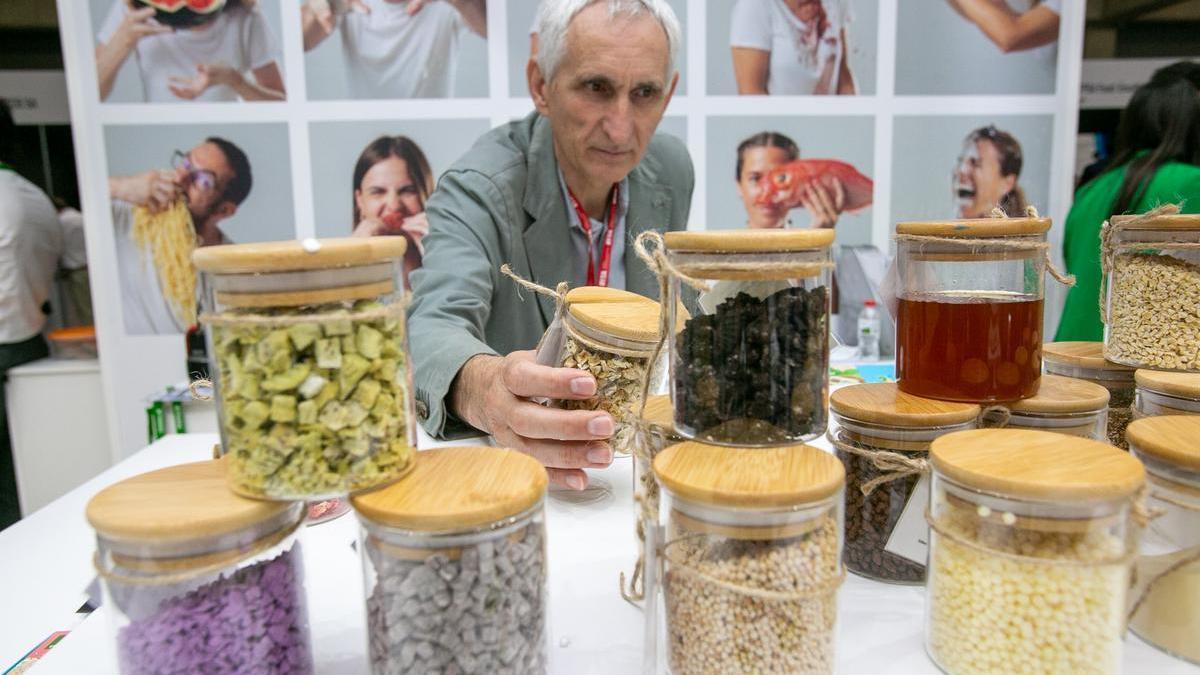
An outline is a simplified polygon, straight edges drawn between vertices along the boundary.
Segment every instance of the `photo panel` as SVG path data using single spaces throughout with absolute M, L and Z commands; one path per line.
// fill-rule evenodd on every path
M 800 3 L 783 0 L 712 0 L 707 3 L 707 91 L 708 95 L 731 96 L 741 93 L 779 95 L 874 95 L 876 90 L 878 15 L 878 3 L 874 1 L 822 0 Z
M 897 116 L 894 122 L 891 212 L 891 221 L 987 217 L 995 206 L 999 206 L 1012 216 L 1023 214 L 1025 205 L 1033 205 L 1042 213 L 1048 212 L 1054 120 L 1052 115 L 1015 115 L 969 116 Z
M 871 116 L 740 116 L 707 118 L 707 229 L 714 230 L 753 227 L 835 227 L 839 244 L 854 245 L 871 243 L 871 205 L 873 201 L 874 122 Z M 795 190 L 772 192 L 768 186 L 774 181 L 796 186 Z M 738 178 L 739 147 L 743 146 L 741 172 Z
M 112 125 L 103 129 L 108 163 L 110 205 L 125 329 L 131 335 L 176 334 L 184 332 L 195 320 L 195 279 L 189 262 L 192 249 L 199 246 L 295 239 L 293 200 L 287 124 L 265 124 Z
M 1057 48 L 1064 3 L 1060 0 L 998 0 L 1011 17 L 1021 19 L 1025 27 L 1018 42 L 1013 42 L 1012 32 L 1001 32 L 1001 25 L 971 8 L 978 4 L 990 4 L 994 1 L 936 0 L 921 4 L 919 9 L 906 6 L 897 12 L 895 91 L 896 95 L 1015 95 L 1053 94 L 1056 88 Z
M 134 0 L 101 0 L 88 0 L 100 101 L 116 103 L 153 103 L 263 101 L 286 100 L 281 31 L 281 2 L 289 0 Z M 133 42 L 131 50 L 119 46 Z
M 384 0 L 299 0 L 307 92 L 309 100 L 482 98 L 489 96 L 486 0 L 464 0 L 458 3 L 442 2 L 413 3 Z
M 535 28 L 537 8 L 540 3 L 535 0 L 508 0 L 507 9 L 509 95 L 515 98 L 529 97 L 526 68 L 531 53 L 531 35 Z M 687 92 L 687 0 L 667 0 L 667 4 L 673 9 L 681 25 L 681 42 L 676 66 L 679 73 L 679 81 L 674 96 L 684 96 Z

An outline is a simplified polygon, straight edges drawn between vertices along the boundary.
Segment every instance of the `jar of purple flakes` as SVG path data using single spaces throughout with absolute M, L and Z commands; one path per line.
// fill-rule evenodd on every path
M 224 459 L 169 467 L 126 479 L 99 492 L 87 505 L 87 519 L 97 533 L 96 570 L 103 582 L 105 602 L 113 622 L 120 672 L 124 675 L 164 675 L 215 672 L 234 674 L 305 674 L 314 672 L 310 639 L 299 535 L 305 512 L 303 502 L 270 502 L 253 500 L 233 494 L 226 485 Z

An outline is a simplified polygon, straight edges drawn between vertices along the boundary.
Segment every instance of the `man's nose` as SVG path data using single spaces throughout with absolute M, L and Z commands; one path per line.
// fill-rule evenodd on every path
M 612 105 L 605 118 L 602 127 L 609 141 L 618 149 L 623 150 L 627 148 L 634 134 L 634 112 L 630 101 L 625 97 L 619 97 Z

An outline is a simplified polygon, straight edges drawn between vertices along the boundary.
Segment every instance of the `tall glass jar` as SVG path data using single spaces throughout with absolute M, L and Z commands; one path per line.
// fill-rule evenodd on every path
M 1040 380 L 1046 240 L 1051 221 L 1044 218 L 991 218 L 936 222 L 903 222 L 896 225 L 897 347 L 897 374 L 901 391 L 930 399 L 985 403 L 1011 401 L 1035 395 Z
M 546 552 L 544 519 L 545 469 L 529 456 L 509 449 L 489 447 L 449 447 L 419 452 L 414 473 L 394 485 L 350 498 L 361 522 L 370 664 L 373 673 L 541 673 L 546 671 Z
M 1043 375 L 1038 392 L 1032 397 L 1008 404 L 1009 417 L 1005 426 L 1010 428 L 1042 430 L 1097 440 L 1107 441 L 1107 420 L 1109 400 L 1108 390 L 1097 384 L 1083 380 L 1057 375 Z
M 696 309 L 671 342 L 671 393 L 677 433 L 685 437 L 712 443 L 743 446 L 786 445 L 818 437 L 825 432 L 828 373 L 832 230 L 738 230 L 702 232 L 670 232 L 665 235 L 668 259 L 675 270 L 708 287 L 699 296 Z M 679 325 L 679 308 L 690 299 L 692 287 L 673 274 L 670 293 L 674 325 Z
M 1114 216 L 1101 234 L 1101 262 L 1106 276 L 1104 354 L 1109 360 L 1135 367 L 1200 373 L 1200 317 L 1195 310 L 1200 304 L 1200 215 L 1165 215 L 1156 217 L 1134 216 Z
M 830 673 L 834 667 L 837 592 L 843 578 L 841 547 L 844 471 L 834 456 L 806 445 L 749 450 L 687 442 L 668 447 L 654 460 L 654 469 L 663 490 L 662 519 L 665 524 L 663 589 L 667 669 L 675 675 L 719 673 Z
M 1140 369 L 1135 372 L 1136 391 L 1133 418 L 1162 415 L 1200 415 L 1200 374 L 1168 372 Z
M 934 441 L 930 452 L 932 472 L 930 561 L 927 586 L 926 647 L 934 663 L 946 673 L 1119 673 L 1127 595 L 1138 531 L 1132 519 L 1135 497 L 1144 484 L 1144 471 L 1138 459 L 1105 443 L 1040 431 L 1001 429 L 982 429 L 949 434 Z
M 303 503 L 254 501 L 229 492 L 225 482 L 223 460 L 173 466 L 126 479 L 99 492 L 87 505 L 87 519 L 97 533 L 96 568 L 103 583 L 105 604 L 111 611 L 120 672 L 124 675 L 200 672 L 290 674 L 314 672 L 299 535 L 305 512 Z
M 883 478 L 890 472 L 879 469 L 874 462 L 878 452 L 894 453 L 916 460 L 925 460 L 932 440 L 948 433 L 975 428 L 981 412 L 979 405 L 919 398 L 900 391 L 895 383 L 874 383 L 849 386 L 833 391 L 830 398 L 831 415 L 837 426 L 831 434 L 837 457 L 843 462 L 846 474 L 845 509 L 845 559 L 847 568 L 860 576 L 892 583 L 920 584 L 924 582 L 928 532 L 925 516 L 929 494 L 929 481 L 925 474 L 912 474 L 892 479 Z
M 1044 344 L 1042 354 L 1045 373 L 1085 380 L 1103 386 L 1109 393 L 1106 435 L 1108 443 L 1126 450 L 1125 429 L 1132 419 L 1135 390 L 1134 368 L 1103 359 L 1103 342 L 1059 342 Z
M 1200 508 L 1200 417 L 1162 416 L 1135 421 L 1128 427 L 1130 450 L 1146 464 L 1150 504 L 1163 510 L 1162 515 L 1150 522 L 1143 536 L 1136 571 L 1130 628 L 1139 637 L 1167 652 L 1200 665 Z
M 204 247 L 192 254 L 201 282 L 201 322 L 206 325 L 210 367 L 215 384 L 223 452 L 229 456 L 229 487 L 243 495 L 268 499 L 326 499 L 392 482 L 407 472 L 415 441 L 411 379 L 405 329 L 402 272 L 405 241 L 401 236 L 297 241 Z
M 659 520 L 660 508 L 660 489 L 653 471 L 653 461 L 665 448 L 684 440 L 675 433 L 673 427 L 673 410 L 668 395 L 655 395 L 647 400 L 643 415 L 644 431 L 635 444 L 633 478 L 638 546 L 638 562 L 628 581 L 627 597 L 644 600 L 643 610 L 645 621 L 644 641 L 645 645 L 644 672 L 655 672 L 658 660 L 658 594 L 660 583 L 658 575 L 660 567 L 659 551 L 663 534 Z

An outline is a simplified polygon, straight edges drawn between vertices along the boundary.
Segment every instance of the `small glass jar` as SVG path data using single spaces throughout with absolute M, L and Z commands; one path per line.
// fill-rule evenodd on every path
M 1041 359 L 1046 239 L 1052 221 L 1044 218 L 991 218 L 936 222 L 903 222 L 896 225 L 897 351 L 895 356 L 900 390 L 916 396 L 940 400 L 986 403 L 1018 400 L 1036 394 L 1041 373 Z
M 1101 260 L 1106 276 L 1104 355 L 1109 360 L 1134 367 L 1200 373 L 1200 325 L 1195 308 L 1200 305 L 1200 215 L 1165 215 L 1154 217 L 1119 215 L 1113 217 L 1101 238 Z
M 1128 449 L 1125 438 L 1125 429 L 1133 417 L 1133 406 L 1135 393 L 1134 368 L 1103 359 L 1103 342 L 1059 342 L 1044 344 L 1042 354 L 1045 373 L 1085 380 L 1104 387 L 1109 393 L 1106 436 L 1109 443 L 1122 449 Z
M 1138 459 L 1105 443 L 1039 431 L 1003 429 L 982 429 L 949 434 L 934 441 L 930 451 L 932 471 L 930 559 L 927 584 L 926 647 L 935 664 L 945 673 L 1119 673 L 1127 596 L 1138 531 L 1133 519 L 1135 497 L 1144 485 L 1144 471 Z
M 829 673 L 834 669 L 837 593 L 844 576 L 841 559 L 843 468 L 832 455 L 806 445 L 749 450 L 687 442 L 668 447 L 654 460 L 654 469 L 663 490 L 662 519 L 665 524 L 663 596 L 665 611 L 663 644 L 666 648 L 667 670 L 675 675 L 740 672 Z
M 530 456 L 500 447 L 463 447 L 438 448 L 418 453 L 413 474 L 390 486 L 350 498 L 362 525 L 361 546 L 364 565 L 369 658 L 372 673 L 543 673 L 546 669 L 547 562 L 543 505 L 547 481 L 545 469 Z
M 692 316 L 681 322 L 679 308 L 690 300 L 693 287 L 672 275 L 670 293 L 674 325 L 684 324 L 670 344 L 671 393 L 677 432 L 684 437 L 714 443 L 743 446 L 786 445 L 819 437 L 825 432 L 828 388 L 829 331 L 832 229 L 815 230 L 750 230 L 666 233 L 667 259 L 677 271 L 709 287 L 700 293 Z
M 1107 389 L 1095 383 L 1063 376 L 1047 374 L 1042 377 L 1038 392 L 1032 397 L 1008 404 L 1009 417 L 1005 426 L 1009 428 L 1041 430 L 1107 442 L 1107 419 L 1110 396 Z
M 201 282 L 201 322 L 206 325 L 210 367 L 215 384 L 223 452 L 230 457 L 228 476 L 232 490 L 254 498 L 323 500 L 390 483 L 406 473 L 415 443 L 411 378 L 407 350 L 401 270 L 406 242 L 402 236 L 298 241 L 204 247 L 192 254 Z
M 1200 415 L 1200 374 L 1178 373 L 1140 369 L 1135 372 L 1136 392 L 1133 413 L 1134 419 L 1145 417 L 1163 415 Z
M 120 672 L 124 675 L 207 672 L 289 674 L 314 672 L 299 537 L 305 512 L 303 503 L 252 501 L 227 490 L 223 459 L 169 467 L 130 478 L 102 490 L 87 505 L 87 518 L 97 534 L 96 569 L 103 582 L 104 603 L 111 611 Z
M 924 399 L 900 392 L 895 383 L 874 383 L 848 386 L 832 391 L 830 399 L 831 414 L 837 426 L 832 435 L 836 454 L 845 467 L 846 479 L 845 504 L 845 560 L 847 568 L 860 576 L 890 583 L 919 584 L 924 583 L 927 555 L 928 529 L 925 519 L 930 482 L 922 473 L 896 478 L 874 485 L 869 494 L 864 494 L 863 487 L 889 473 L 874 466 L 873 454 L 883 452 L 894 453 L 913 459 L 926 459 L 931 441 L 945 434 L 975 428 L 982 410 L 978 405 Z
M 644 439 L 645 446 L 634 453 L 634 499 L 637 506 L 637 531 L 639 542 L 639 554 L 644 561 L 643 574 L 649 575 L 655 566 L 654 556 L 657 544 L 656 539 L 660 499 L 658 485 L 653 474 L 652 463 L 657 455 L 668 446 L 684 440 L 674 433 L 670 400 L 665 394 L 650 397 L 645 407 L 644 416 L 647 432 Z M 649 584 L 645 585 L 647 598 L 652 596 L 652 591 Z

